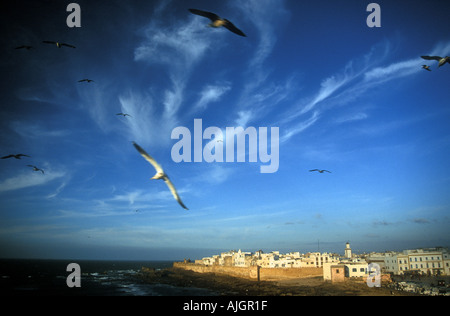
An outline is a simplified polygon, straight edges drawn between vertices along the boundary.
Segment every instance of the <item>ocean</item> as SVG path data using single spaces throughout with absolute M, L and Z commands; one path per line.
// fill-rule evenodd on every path
M 0 295 L 21 295 L 29 296 L 56 295 L 105 296 L 214 296 L 219 295 L 212 290 L 187 287 L 178 287 L 165 284 L 151 284 L 143 282 L 139 275 L 141 268 L 146 267 L 157 269 L 172 267 L 173 261 L 104 261 L 78 260 L 51 260 L 29 259 L 0 259 Z M 74 270 L 65 271 L 70 263 L 77 263 L 80 268 L 80 287 L 69 287 L 66 282 L 69 276 Z

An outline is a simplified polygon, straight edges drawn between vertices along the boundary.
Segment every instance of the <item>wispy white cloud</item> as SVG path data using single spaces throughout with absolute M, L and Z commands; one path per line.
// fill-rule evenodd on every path
M 284 133 L 281 137 L 280 142 L 285 142 L 295 135 L 305 130 L 314 124 L 320 117 L 320 113 L 319 111 L 315 111 L 310 118 L 309 118 L 304 121 L 302 121 L 291 126 L 287 129 L 285 129 Z
M 357 59 L 351 60 L 342 71 L 331 76 L 323 80 L 317 93 L 309 98 L 294 105 L 291 110 L 286 111 L 282 123 L 287 125 L 282 141 L 286 141 L 297 134 L 314 125 L 317 120 L 319 114 L 325 116 L 327 110 L 337 105 L 341 106 L 353 101 L 361 97 L 368 91 L 375 87 L 398 78 L 408 77 L 420 73 L 423 60 L 419 57 L 398 61 L 385 65 L 381 65 L 389 56 L 389 42 L 384 42 L 373 47 L 371 51 L 361 58 Z M 339 123 L 360 120 L 367 118 L 367 114 L 359 112 L 351 116 L 344 117 L 336 121 Z M 432 51 L 432 53 L 441 53 L 450 51 L 450 42 L 444 42 L 438 44 Z M 307 120 L 299 124 L 290 122 L 299 118 L 315 108 L 315 114 Z
M 363 112 L 357 112 L 359 113 L 354 113 L 340 117 L 336 119 L 335 118 L 335 122 L 339 124 L 356 121 L 364 120 L 368 118 L 369 116 L 369 115 Z
M 286 89 L 292 78 L 288 78 L 286 84 L 275 84 L 270 81 L 270 75 L 271 70 L 265 67 L 265 62 L 270 56 L 277 41 L 277 33 L 281 31 L 282 26 L 288 19 L 289 15 L 288 11 L 284 8 L 284 1 L 268 0 L 264 0 L 258 1 L 253 0 L 242 2 L 234 2 L 233 4 L 247 19 L 255 28 L 258 41 L 252 56 L 248 59 L 247 66 L 243 73 L 246 83 L 242 88 L 240 97 L 237 103 L 237 109 L 235 122 L 239 124 L 242 119 L 244 113 L 246 118 L 245 123 L 251 122 L 261 118 L 265 113 L 265 107 L 274 107 L 281 100 L 283 95 L 287 95 Z
M 210 103 L 216 102 L 220 100 L 223 95 L 231 89 L 231 85 L 228 82 L 226 83 L 214 85 L 206 85 L 200 93 L 200 98 L 194 106 L 192 110 L 192 111 L 205 110 Z
M 53 137 L 65 137 L 70 134 L 70 130 L 56 129 L 51 129 L 44 127 L 42 123 L 26 121 L 14 121 L 10 123 L 11 129 L 18 134 L 27 139 L 33 139 Z
M 29 170 L 20 172 L 19 174 L 10 178 L 4 180 L 0 182 L 0 192 L 12 191 L 29 187 L 39 186 L 44 185 L 52 181 L 66 176 L 66 172 L 58 170 L 52 170 L 48 168 L 45 168 L 45 175 L 40 172 L 33 172 L 31 168 Z
M 374 68 L 364 74 L 364 82 L 372 84 L 377 84 L 385 81 L 389 81 L 399 77 L 408 76 L 423 70 L 418 66 L 421 62 L 421 58 L 415 58 L 406 61 L 402 61 L 391 64 L 387 66 Z

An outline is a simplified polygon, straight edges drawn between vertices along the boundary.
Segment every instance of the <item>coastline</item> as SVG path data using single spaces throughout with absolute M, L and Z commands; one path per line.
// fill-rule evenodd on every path
M 220 296 L 417 296 L 417 294 L 394 290 L 385 287 L 373 288 L 368 287 L 365 282 L 353 280 L 346 280 L 345 282 L 333 283 L 323 280 L 322 276 L 312 276 L 308 277 L 260 281 L 218 273 L 210 273 L 212 272 L 201 273 L 184 269 L 179 267 L 174 267 L 157 270 L 143 267 L 140 273 L 140 277 L 143 282 L 154 284 L 166 284 L 179 287 L 192 288 L 201 288 L 210 290 Z

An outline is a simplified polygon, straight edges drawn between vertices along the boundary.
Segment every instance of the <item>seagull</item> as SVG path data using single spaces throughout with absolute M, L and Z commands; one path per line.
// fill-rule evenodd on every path
M 41 171 L 42 173 L 43 175 L 44 173 L 45 172 L 41 169 L 36 167 L 37 166 L 31 165 L 26 165 L 33 168 L 33 171 Z
M 121 115 L 125 117 L 128 116 L 132 117 L 131 116 L 131 115 L 124 113 L 118 113 L 115 115 Z
M 56 44 L 57 47 L 60 48 L 63 46 L 74 48 L 75 48 L 75 46 L 65 43 L 56 42 L 54 41 L 43 41 L 43 43 L 52 44 Z
M 322 173 L 326 172 L 331 173 L 330 171 L 326 170 L 312 169 L 314 170 L 309 170 L 310 172 L 317 171 L 320 173 Z
M 88 79 L 83 79 L 78 81 L 79 82 L 86 82 L 91 83 L 89 82 L 94 82 L 94 80 Z
M 430 66 L 426 65 L 422 65 L 422 68 L 426 70 L 431 71 Z
M 213 13 L 195 9 L 189 9 L 190 12 L 194 14 L 202 16 L 210 19 L 211 21 L 212 22 L 208 25 L 211 27 L 218 28 L 223 26 L 232 32 L 236 34 L 245 37 L 247 36 L 232 23 L 228 20 L 224 19 Z
M 29 50 L 34 47 L 31 46 L 25 45 L 24 45 L 20 46 L 14 48 L 16 49 L 24 49 Z
M 0 159 L 4 159 L 11 158 L 13 157 L 17 159 L 22 159 L 20 158 L 24 156 L 26 157 L 30 157 L 30 156 L 23 154 L 9 154 L 11 155 L 4 156 L 0 158 Z
M 446 62 L 450 64 L 450 57 L 448 56 L 444 57 L 436 56 L 422 56 L 420 57 L 426 60 L 434 60 L 438 61 L 438 67 L 440 67 L 446 63 Z
M 137 144 L 134 141 L 133 144 L 134 146 L 142 156 L 156 169 L 156 173 L 151 179 L 155 180 L 162 179 L 163 179 L 166 184 L 169 188 L 173 196 L 184 209 L 188 210 L 188 208 L 184 205 L 173 184 L 170 180 L 167 175 L 159 164 L 147 153 Z

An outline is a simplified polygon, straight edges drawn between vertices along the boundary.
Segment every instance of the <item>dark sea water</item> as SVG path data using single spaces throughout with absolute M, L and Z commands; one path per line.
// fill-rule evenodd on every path
M 158 269 L 164 269 L 172 266 L 173 262 L 169 261 L 106 261 L 62 260 L 14 259 L 0 259 L 0 295 L 25 295 L 29 296 L 50 295 L 112 296 L 214 296 L 218 294 L 206 289 L 177 287 L 163 284 L 150 284 L 143 282 L 138 274 L 143 266 Z M 80 287 L 68 287 L 66 280 L 73 271 L 66 271 L 68 263 L 77 263 L 80 267 L 81 272 Z

